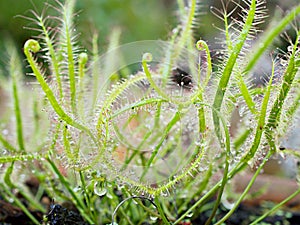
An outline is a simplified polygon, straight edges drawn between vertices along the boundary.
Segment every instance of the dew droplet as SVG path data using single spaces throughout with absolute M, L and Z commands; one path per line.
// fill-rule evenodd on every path
M 170 195 L 168 190 L 164 191 L 166 192 L 162 191 L 161 194 L 164 198 L 165 197 L 169 196 Z
M 78 193 L 82 191 L 82 190 L 81 186 L 78 186 L 74 188 L 74 190 L 73 188 L 74 192 L 78 192 Z
M 156 216 L 150 216 L 150 220 L 155 221 L 158 219 Z
M 193 212 L 191 212 L 187 214 L 186 217 L 192 218 L 191 217 L 193 216 Z
M 95 182 L 94 185 L 94 193 L 99 196 L 103 196 L 107 193 L 107 189 L 104 187 L 104 183 L 102 182 Z

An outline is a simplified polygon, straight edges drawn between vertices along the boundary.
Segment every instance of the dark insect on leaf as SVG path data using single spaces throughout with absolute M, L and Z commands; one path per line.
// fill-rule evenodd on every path
M 192 89 L 192 83 L 193 83 L 191 75 L 184 71 L 179 68 L 174 68 L 176 69 L 172 69 L 172 73 L 171 80 L 178 86 L 187 89 Z

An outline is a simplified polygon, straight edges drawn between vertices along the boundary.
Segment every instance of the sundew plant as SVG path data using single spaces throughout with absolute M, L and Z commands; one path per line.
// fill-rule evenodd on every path
M 298 160 L 299 154 L 295 149 L 286 149 L 281 142 L 293 126 L 299 110 L 300 97 L 299 86 L 299 23 L 300 5 L 291 9 L 281 18 L 271 19 L 270 27 L 261 32 L 259 26 L 268 15 L 265 0 L 244 0 L 239 3 L 233 1 L 223 2 L 223 8 L 210 8 L 215 16 L 223 21 L 223 27 L 217 28 L 222 32 L 218 38 L 206 41 L 197 36 L 195 30 L 200 26 L 204 7 L 199 0 L 190 0 L 186 6 L 184 1 L 178 0 L 179 25 L 171 32 L 169 40 L 142 41 L 119 45 L 120 30 L 112 30 L 109 47 L 103 55 L 98 52 L 97 34 L 91 38 L 92 50 L 88 51 L 78 44 L 80 37 L 76 32 L 74 7 L 75 1 L 69 0 L 63 2 L 57 1 L 52 5 L 48 4 L 42 14 L 32 10 L 32 17 L 26 17 L 31 23 L 30 28 L 38 33 L 36 37 L 27 40 L 24 46 L 24 53 L 35 81 L 23 83 L 22 70 L 12 46 L 7 49 L 10 62 L 6 72 L 10 74 L 10 80 L 1 82 L 1 87 L 6 89 L 7 104 L 1 115 L 0 156 L 2 182 L 0 188 L 5 198 L 23 210 L 34 224 L 52 224 L 47 216 L 47 209 L 38 201 L 44 191 L 56 202 L 70 201 L 88 224 L 141 224 L 146 221 L 150 224 L 185 224 L 205 211 L 209 212 L 205 224 L 223 224 L 235 211 L 246 196 L 267 161 L 278 154 L 292 155 Z M 234 193 L 231 206 L 226 215 L 220 216 L 218 209 L 224 202 L 236 175 L 244 173 L 249 166 L 253 171 L 252 177 L 242 193 Z M 27 176 L 36 176 L 40 183 L 40 189 L 34 196 L 21 184 Z M 255 67 L 266 56 L 271 68 L 264 74 L 259 74 L 263 81 L 259 86 L 255 80 Z M 15 195 L 18 191 L 29 203 L 30 207 L 43 212 L 45 217 L 43 222 L 37 220 Z M 299 187 L 291 196 L 276 205 L 260 217 L 254 219 L 248 223 L 256 224 L 300 193 Z M 273 42 L 281 36 L 285 37 L 289 44 L 287 50 L 273 49 Z M 52 16 L 47 14 L 47 8 L 55 9 L 58 13 Z M 292 31 L 292 37 L 284 34 L 287 27 Z M 209 49 L 216 41 L 220 49 Z M 236 16 L 232 16 L 235 11 L 241 12 Z

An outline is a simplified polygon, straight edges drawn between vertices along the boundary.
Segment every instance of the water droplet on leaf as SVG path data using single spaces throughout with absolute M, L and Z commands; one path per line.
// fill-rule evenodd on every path
M 150 218 L 152 221 L 156 221 L 158 218 L 154 216 L 150 216 Z
M 104 196 L 107 192 L 107 188 L 106 190 L 105 186 L 103 182 L 95 182 L 94 185 L 94 193 L 99 196 Z

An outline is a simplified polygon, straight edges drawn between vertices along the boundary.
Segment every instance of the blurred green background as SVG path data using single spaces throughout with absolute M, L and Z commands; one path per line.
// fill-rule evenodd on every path
M 91 44 L 93 33 L 98 32 L 100 45 L 104 49 L 112 29 L 118 27 L 121 31 L 121 42 L 124 43 L 140 40 L 155 39 L 167 39 L 168 34 L 175 24 L 175 13 L 176 5 L 173 0 L 152 0 L 148 1 L 134 0 L 77 0 L 75 10 L 79 15 L 75 17 L 76 27 L 80 35 L 79 39 L 83 45 L 89 47 Z M 0 66 L 5 64 L 5 44 L 8 40 L 13 41 L 21 55 L 22 53 L 22 46 L 27 39 L 38 34 L 31 30 L 25 29 L 25 27 L 32 27 L 32 23 L 21 16 L 33 17 L 30 11 L 32 9 L 40 14 L 47 3 L 57 6 L 54 0 L 45 1 L 37 0 L 15 0 L 12 2 L 5 0 L 0 0 Z M 55 14 L 54 10 L 49 6 L 45 13 Z
M 118 27 L 121 31 L 121 43 L 125 43 L 139 40 L 168 39 L 171 31 L 177 24 L 176 10 L 177 8 L 176 0 L 77 0 L 76 6 L 76 10 L 80 14 L 74 18 L 80 35 L 79 39 L 84 47 L 90 47 L 93 33 L 97 32 L 99 36 L 100 45 L 103 51 L 107 43 L 107 39 L 113 28 Z M 37 34 L 37 33 L 31 30 L 23 29 L 31 26 L 31 22 L 19 16 L 28 16 L 32 18 L 31 9 L 40 13 L 44 7 L 45 3 L 57 5 L 54 0 L 45 1 L 37 0 L 13 0 L 13 2 L 6 0 L 0 0 L 0 68 L 6 64 L 5 42 L 8 40 L 12 41 L 16 46 L 20 54 L 22 54 L 22 46 L 27 39 Z M 221 0 L 201 0 L 201 5 L 203 6 L 201 11 L 203 15 L 201 17 L 198 36 L 208 40 L 217 35 L 217 29 L 213 28 L 211 24 L 222 27 L 221 21 L 212 15 L 209 9 L 210 4 L 220 8 L 220 4 Z M 274 13 L 277 5 L 283 10 L 290 8 L 298 3 L 300 0 L 268 0 L 268 8 L 271 18 Z M 54 11 L 48 8 L 48 11 Z M 214 40 L 209 41 L 214 43 Z

